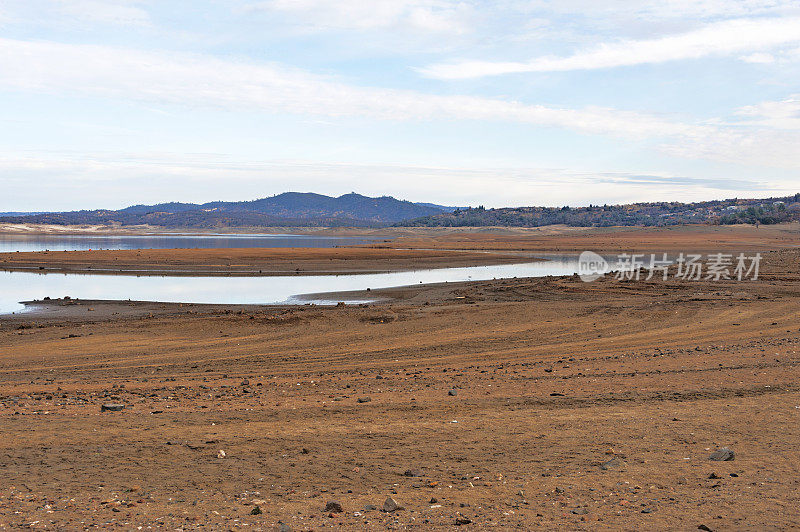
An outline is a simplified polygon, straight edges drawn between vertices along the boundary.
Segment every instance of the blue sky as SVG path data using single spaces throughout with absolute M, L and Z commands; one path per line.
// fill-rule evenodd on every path
M 435 0 L 234 0 L 225 2 L 105 0 L 0 0 L 0 211 L 115 208 L 135 203 L 252 199 L 291 190 L 340 195 L 351 191 L 454 205 L 552 205 L 769 196 L 800 192 L 800 4 L 795 0 L 605 0 L 502 0 L 494 2 Z

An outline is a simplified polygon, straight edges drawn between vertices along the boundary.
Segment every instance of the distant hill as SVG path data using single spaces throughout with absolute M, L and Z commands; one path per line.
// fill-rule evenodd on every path
M 426 227 L 469 227 L 492 226 L 531 227 L 559 224 L 574 226 L 656 226 L 698 223 L 732 224 L 741 223 L 756 223 L 769 224 L 800 220 L 800 193 L 792 196 L 761 199 L 730 199 L 691 203 L 668 202 L 639 203 L 624 205 L 591 205 L 587 207 L 526 207 L 487 209 L 482 207 L 461 209 L 398 222 L 397 226 Z
M 75 225 L 108 225 L 112 224 L 137 225 L 145 224 L 167 227 L 188 227 L 205 228 L 243 226 L 340 226 L 373 227 L 384 226 L 410 219 L 439 214 L 450 208 L 429 204 L 420 204 L 400 200 L 387 196 L 373 198 L 353 193 L 335 197 L 311 193 L 288 192 L 278 195 L 251 201 L 233 202 L 212 202 L 201 204 L 179 203 L 175 202 L 152 205 L 136 205 L 118 210 L 90 210 L 29 214 L 0 215 L 0 221 L 19 223 L 33 223 Z

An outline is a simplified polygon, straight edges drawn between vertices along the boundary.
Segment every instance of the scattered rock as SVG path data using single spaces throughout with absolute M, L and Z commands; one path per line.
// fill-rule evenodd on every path
M 731 461 L 735 459 L 735 454 L 733 450 L 726 447 L 723 447 L 712 453 L 709 457 L 710 460 L 715 461 Z
M 402 509 L 402 508 L 392 497 L 388 497 L 383 504 L 382 511 L 389 513 Z
M 125 408 L 125 404 L 111 403 L 108 403 L 101 405 L 101 412 L 112 411 L 121 411 Z
M 409 469 L 404 472 L 404 476 L 409 477 L 422 477 L 423 473 L 421 469 L 417 468 L 411 468 L 413 469 Z
M 343 512 L 343 509 L 341 504 L 337 501 L 332 500 L 327 503 L 324 511 L 327 512 L 339 513 Z
M 458 390 L 456 389 L 452 389 L 448 391 L 448 396 L 457 396 L 458 392 Z
M 357 398 L 357 402 L 360 403 L 367 403 L 372 401 L 371 397 L 367 396 L 363 396 L 365 397 L 361 397 Z

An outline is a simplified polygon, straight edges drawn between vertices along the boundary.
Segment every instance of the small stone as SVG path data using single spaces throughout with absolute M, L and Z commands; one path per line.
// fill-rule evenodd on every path
M 624 462 L 616 458 L 607 461 L 601 464 L 600 469 L 603 470 L 615 469 L 620 468 L 625 466 Z
M 363 511 L 373 511 L 377 509 L 376 505 L 368 504 L 364 506 Z
M 434 504 L 438 503 L 438 499 L 435 497 L 431 497 L 431 498 L 429 502 L 430 504 Z
M 457 526 L 465 525 L 473 523 L 471 522 L 473 521 L 469 518 L 464 516 L 458 516 L 455 521 L 454 524 Z
M 383 504 L 382 511 L 389 513 L 402 509 L 402 508 L 392 497 L 388 497 Z
M 417 468 L 411 468 L 413 469 L 409 469 L 404 472 L 404 476 L 409 477 L 423 477 L 423 471 Z
M 448 391 L 448 396 L 457 396 L 458 392 L 458 390 L 456 389 L 452 389 Z
M 251 510 L 250 515 L 258 515 L 262 514 L 262 512 L 259 506 L 257 505 Z
M 101 405 L 101 412 L 112 411 L 121 411 L 125 408 L 125 404 L 111 403 L 108 403 Z
M 277 532 L 292 532 L 292 528 L 287 524 L 280 521 L 279 520 L 277 528 Z
M 224 450 L 219 450 L 217 454 L 217 458 L 222 459 L 226 457 L 226 454 Z
M 710 479 L 719 479 L 723 477 L 718 476 L 716 473 L 712 472 L 708 477 Z
M 701 530 L 707 532 L 714 532 L 709 527 L 703 524 L 699 525 L 696 529 Z
M 339 513 L 343 512 L 343 510 L 342 506 L 338 501 L 334 501 L 332 500 L 327 503 L 325 507 L 325 512 Z
M 573 514 L 578 515 L 586 515 L 590 512 L 587 508 L 583 507 L 579 508 L 577 508 L 573 510 L 572 511 Z
M 653 509 L 648 507 L 641 509 L 641 513 L 646 514 L 652 513 L 655 510 Z
M 251 382 L 247 379 L 245 379 L 241 382 L 241 386 L 248 386 L 250 383 Z
M 367 396 L 363 396 L 365 397 L 361 397 L 357 398 L 357 402 L 360 403 L 367 403 L 372 401 L 371 397 Z
M 735 454 L 733 450 L 726 447 L 723 447 L 712 453 L 709 457 L 710 460 L 715 461 L 731 461 L 735 459 Z

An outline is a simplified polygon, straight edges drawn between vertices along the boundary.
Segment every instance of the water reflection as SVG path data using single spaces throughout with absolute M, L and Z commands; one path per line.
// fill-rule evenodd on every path
M 58 251 L 92 250 L 107 249 L 117 250 L 140 249 L 168 249 L 181 248 L 185 249 L 198 248 L 206 249 L 213 248 L 263 248 L 284 247 L 325 248 L 345 245 L 364 244 L 380 238 L 323 236 L 282 234 L 265 235 L 259 234 L 193 234 L 187 233 L 164 235 L 56 235 L 0 234 L 0 252 L 28 252 L 49 250 Z
M 550 275 L 570 275 L 578 271 L 577 256 L 549 255 L 546 261 L 521 264 L 436 269 L 404 272 L 352 275 L 324 276 L 226 277 L 183 277 L 71 274 L 43 274 L 24 272 L 0 272 L 0 314 L 24 309 L 18 302 L 46 297 L 57 298 L 67 295 L 74 298 L 199 303 L 247 304 L 275 304 L 308 302 L 300 295 L 344 291 L 385 288 L 420 284 L 520 277 L 538 277 Z M 311 301 L 319 303 L 332 303 L 336 301 L 320 299 Z

